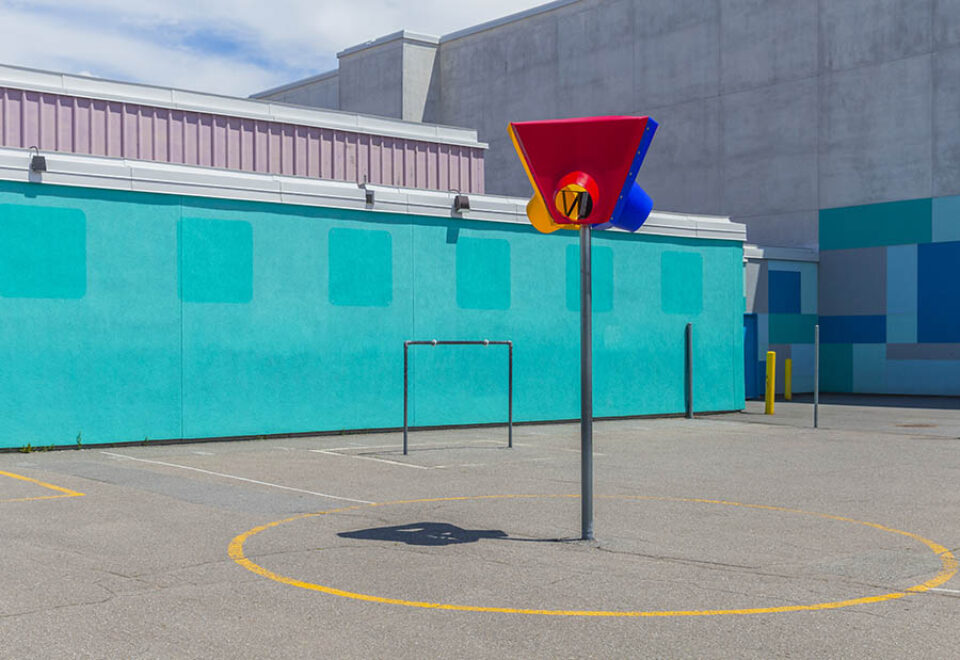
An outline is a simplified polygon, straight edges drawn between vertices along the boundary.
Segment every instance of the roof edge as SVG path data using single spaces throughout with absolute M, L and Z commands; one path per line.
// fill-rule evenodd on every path
M 0 148 L 0 180 L 84 188 L 116 190 L 322 207 L 452 218 L 474 221 L 529 225 L 526 213 L 527 198 L 469 193 L 470 209 L 460 213 L 453 211 L 455 192 L 401 188 L 368 184 L 364 187 L 348 182 L 279 175 L 259 174 L 231 170 L 46 151 L 47 171 L 41 175 L 30 171 L 30 149 Z M 746 237 L 746 227 L 725 217 L 654 211 L 637 234 L 709 240 L 724 240 L 742 243 Z M 366 202 L 366 191 L 373 191 L 373 205 Z

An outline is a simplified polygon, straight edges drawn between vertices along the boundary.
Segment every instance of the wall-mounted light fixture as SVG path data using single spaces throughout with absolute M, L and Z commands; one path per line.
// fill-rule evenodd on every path
M 458 192 L 454 198 L 453 208 L 455 212 L 461 213 L 466 210 L 470 210 L 470 204 L 469 197 L 456 191 L 453 192 Z
M 364 190 L 365 194 L 365 204 L 369 206 L 374 205 L 375 201 L 375 191 L 371 189 L 367 189 L 367 179 L 365 175 L 363 182 L 359 184 L 359 187 Z
M 35 173 L 47 172 L 47 166 L 45 156 L 40 155 L 38 147 L 33 146 L 29 148 L 36 152 L 31 159 L 30 166 L 30 170 Z

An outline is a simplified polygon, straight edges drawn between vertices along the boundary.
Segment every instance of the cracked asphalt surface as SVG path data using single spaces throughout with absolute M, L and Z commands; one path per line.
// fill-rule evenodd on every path
M 517 426 L 514 450 L 506 449 L 503 427 L 411 433 L 411 455 L 401 455 L 399 433 L 32 453 L 0 454 L 0 471 L 32 480 L 0 475 L 0 658 L 303 657 L 787 657 L 956 658 L 960 606 L 960 579 L 949 572 L 949 552 L 960 556 L 960 411 L 951 401 L 892 400 L 833 399 L 821 406 L 822 429 L 809 429 L 810 405 L 780 402 L 772 419 L 753 401 L 743 413 L 698 418 L 598 422 L 595 427 L 596 542 L 579 541 L 579 429 L 577 424 Z M 556 615 L 557 611 L 640 615 L 636 616 Z M 552 610 L 550 615 L 469 610 Z

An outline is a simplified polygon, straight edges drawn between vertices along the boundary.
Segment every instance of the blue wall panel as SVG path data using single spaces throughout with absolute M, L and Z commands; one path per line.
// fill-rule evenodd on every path
M 960 262 L 960 242 L 947 242 L 918 245 L 917 340 L 921 342 L 941 343 L 960 342 L 960 298 L 957 294 L 957 267 Z
M 886 343 L 886 316 L 821 316 L 819 320 L 821 328 L 821 342 L 826 343 Z
M 784 271 L 770 270 L 768 276 L 768 294 L 769 298 L 768 309 L 770 314 L 801 314 L 801 273 L 797 271 L 792 272 Z
M 515 414 L 518 421 L 572 418 L 579 414 L 578 312 L 568 307 L 568 253 L 576 250 L 576 235 L 566 232 L 545 236 L 526 226 L 365 212 L 0 183 L 0 203 L 29 207 L 24 225 L 51 217 L 84 218 L 86 287 L 82 298 L 0 298 L 0 414 L 0 446 L 71 444 L 79 432 L 87 443 L 167 438 L 248 435 L 398 426 L 402 419 L 402 344 L 407 339 L 512 339 L 515 343 Z M 597 263 L 610 265 L 597 284 L 609 287 L 608 311 L 595 314 L 595 413 L 602 416 L 681 412 L 683 408 L 684 324 L 694 323 L 696 372 L 695 395 L 698 410 L 734 410 L 743 406 L 742 253 L 739 243 L 610 233 L 595 236 Z M 506 349 L 493 347 L 417 348 L 411 354 L 411 410 L 414 425 L 503 421 L 506 416 Z M 661 267 L 664 253 L 679 254 L 671 268 Z M 468 288 L 484 276 L 483 288 Z M 354 258 L 337 261 L 349 250 Z

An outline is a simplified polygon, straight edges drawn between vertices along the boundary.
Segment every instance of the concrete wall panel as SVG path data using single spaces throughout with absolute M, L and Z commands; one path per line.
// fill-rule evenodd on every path
M 740 91 L 777 82 L 815 76 L 818 69 L 818 23 L 816 2 L 791 0 L 721 0 L 721 92 L 726 93 Z
M 339 58 L 339 101 L 341 110 L 397 118 L 402 118 L 402 41 L 396 40 L 381 45 L 348 54 Z
M 933 57 L 932 143 L 933 161 L 933 196 L 954 195 L 960 193 L 960 130 L 958 130 L 958 118 L 960 118 L 960 48 L 952 48 L 935 53 Z
M 720 205 L 721 190 L 720 169 L 720 101 L 714 98 L 654 109 L 648 112 L 661 124 L 637 180 L 651 196 L 657 209 L 696 213 L 716 212 Z
M 926 55 L 913 58 L 824 75 L 821 80 L 819 184 L 821 208 L 835 207 L 903 199 L 930 197 L 932 177 L 931 148 L 931 58 Z
M 960 45 L 960 0 L 934 0 L 933 9 L 933 33 L 934 47 L 938 49 Z
M 562 46 L 558 50 L 558 76 L 555 82 L 558 87 L 558 116 L 576 116 L 622 114 L 637 107 L 634 82 L 634 3 L 630 0 L 621 0 L 588 5 L 581 11 L 558 13 L 557 31 Z
M 735 221 L 746 225 L 749 242 L 760 245 L 801 246 L 806 247 L 816 247 L 818 239 L 819 215 L 816 210 L 767 215 L 763 214 L 756 216 L 734 216 Z
M 644 0 L 638 4 L 635 14 L 635 59 L 636 101 L 637 107 L 651 107 L 676 104 L 693 99 L 715 96 L 719 93 L 720 66 L 719 19 L 719 0 Z
M 820 43 L 820 62 L 825 69 L 837 70 L 881 63 L 930 52 L 932 41 L 932 22 L 933 0 L 820 0 L 819 15 L 821 36 Z
M 721 97 L 722 119 L 721 123 L 723 170 L 722 187 L 724 212 L 738 217 L 817 209 L 817 151 L 816 134 L 818 86 L 816 79 L 811 79 L 784 83 Z

